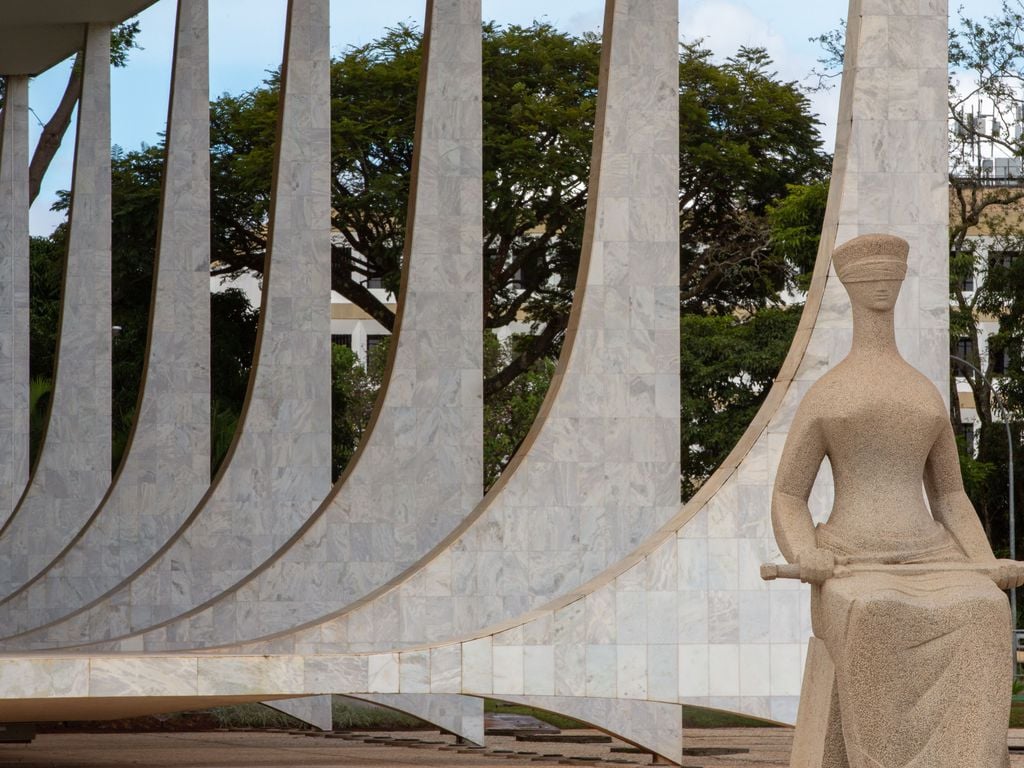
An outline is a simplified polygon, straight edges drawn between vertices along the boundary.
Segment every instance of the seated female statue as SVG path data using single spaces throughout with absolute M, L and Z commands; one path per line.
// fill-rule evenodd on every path
M 1016 561 L 997 561 L 962 483 L 957 450 L 947 408 L 935 386 L 901 357 L 895 339 L 894 308 L 907 267 L 908 243 L 896 237 L 868 234 L 835 250 L 834 265 L 853 306 L 853 339 L 850 354 L 811 388 L 797 411 L 778 470 L 772 504 L 772 520 L 779 547 L 789 563 L 799 563 L 801 579 L 812 584 L 813 633 L 824 642 L 835 666 L 842 731 L 850 768 L 1000 768 L 1008 763 L 1006 740 L 1012 684 L 1010 611 L 1002 590 L 1024 583 L 1024 571 Z M 835 485 L 834 503 L 828 521 L 815 527 L 806 504 L 823 458 L 829 458 Z M 985 563 L 996 578 L 961 566 L 911 569 L 916 573 L 899 573 L 901 564 Z M 878 568 L 832 579 L 835 564 L 877 564 Z

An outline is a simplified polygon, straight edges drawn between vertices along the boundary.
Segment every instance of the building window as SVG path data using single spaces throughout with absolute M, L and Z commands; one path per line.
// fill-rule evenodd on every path
M 332 270 L 332 283 L 337 279 L 347 281 L 352 279 L 353 262 L 352 257 L 353 252 L 351 247 L 346 245 L 333 245 L 331 266 Z
M 346 347 L 350 349 L 352 348 L 352 334 L 332 334 L 331 338 L 332 344 Z
M 992 355 L 992 371 L 994 374 L 1001 375 L 1006 373 L 1009 366 L 1009 354 L 1007 350 L 993 351 L 990 350 L 990 355 Z
M 366 286 L 369 289 L 383 289 L 383 281 L 381 277 L 372 277 L 368 278 L 367 277 Z
M 974 345 L 973 340 L 969 337 L 960 337 L 956 343 L 956 356 L 966 361 L 970 362 L 974 353 Z
M 975 427 L 973 422 L 964 422 L 960 424 L 960 436 L 965 448 L 969 453 L 973 454 L 975 442 Z
M 989 261 L 990 267 L 998 267 L 1004 269 L 1010 269 L 1019 253 L 1012 251 L 990 251 L 989 256 Z
M 368 355 L 388 337 L 384 334 L 369 334 L 367 337 L 367 353 Z
M 962 279 L 961 284 L 961 292 L 973 292 L 975 289 L 975 280 L 973 272 L 967 275 Z

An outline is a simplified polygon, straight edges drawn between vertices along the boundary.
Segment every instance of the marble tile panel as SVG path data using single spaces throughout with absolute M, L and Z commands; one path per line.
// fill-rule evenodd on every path
M 770 646 L 770 688 L 773 696 L 799 696 L 801 686 L 803 657 L 801 645 L 790 643 L 775 643 Z
M 355 655 L 341 656 L 312 655 L 304 657 L 304 691 L 311 693 L 338 693 L 350 691 L 369 691 L 369 657 Z
M 265 692 L 304 694 L 306 673 L 303 658 L 295 656 L 266 656 L 260 657 L 242 656 L 236 657 L 200 656 L 198 660 L 198 691 L 200 695 L 222 695 L 226 693 L 231 695 L 258 694 Z
M 199 677 L 197 661 L 194 657 L 98 657 L 89 659 L 88 696 L 93 697 L 185 696 L 199 695 Z
M 493 691 L 494 695 L 503 694 L 522 694 L 524 690 L 524 647 L 520 645 L 503 645 L 493 644 L 492 649 Z
M 555 647 L 550 645 L 525 646 L 523 650 L 524 680 L 524 693 L 528 695 L 555 695 Z
M 47 698 L 54 697 L 81 698 L 89 695 L 90 681 L 89 659 L 83 658 L 79 659 L 67 658 L 44 659 L 34 658 L 16 658 L 0 658 L 0 688 L 5 698 Z
M 642 645 L 619 644 L 616 649 L 617 674 L 616 685 L 616 693 L 619 698 L 630 699 L 646 699 L 648 695 L 648 646 Z
M 8 76 L 6 80 L 5 109 L 0 120 L 0 392 L 5 393 L 0 400 L 0 527 L 4 524 L 13 511 L 29 478 L 29 183 L 29 140 L 28 136 L 29 80 L 27 76 Z
M 374 693 L 400 693 L 400 665 L 398 653 L 371 654 L 368 659 L 368 691 Z
M 462 689 L 462 646 L 457 644 L 430 649 L 430 693 L 459 693 Z
M 707 643 L 697 644 L 685 644 L 681 643 L 678 647 L 679 659 L 678 665 L 679 671 L 679 697 L 684 700 L 708 696 L 710 689 L 710 647 Z
M 427 693 L 431 692 L 430 677 L 430 666 L 431 656 L 430 651 L 409 651 L 401 654 L 400 663 L 400 692 L 405 693 Z
M 464 693 L 485 694 L 491 693 L 493 689 L 493 667 L 492 642 L 490 637 L 484 637 L 479 639 L 462 643 L 462 680 Z
M 587 697 L 614 698 L 617 693 L 617 671 L 618 667 L 617 656 L 618 647 L 611 645 L 586 645 L 586 693 Z

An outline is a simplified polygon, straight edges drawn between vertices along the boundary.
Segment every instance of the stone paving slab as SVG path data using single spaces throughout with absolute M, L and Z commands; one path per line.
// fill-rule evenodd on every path
M 456 745 L 454 738 L 431 731 L 320 734 L 298 731 L 217 731 L 213 732 L 121 734 L 41 734 L 32 745 L 0 745 L 0 765 L 21 768 L 125 768 L 130 765 L 157 768 L 373 768 L 384 766 L 391 768 L 524 768 L 542 765 L 652 765 L 650 755 L 610 751 L 625 746 L 615 739 L 611 744 L 531 744 L 517 741 L 512 737 L 490 737 L 486 749 Z M 687 730 L 686 749 L 736 747 L 750 751 L 731 755 L 685 756 L 683 768 L 781 768 L 788 767 L 792 733 L 791 729 L 737 729 Z M 1011 731 L 1009 744 L 1024 747 L 1024 731 Z M 1024 753 L 1010 757 L 1012 768 L 1024 768 Z M 592 731 L 566 731 L 570 733 L 596 733 Z

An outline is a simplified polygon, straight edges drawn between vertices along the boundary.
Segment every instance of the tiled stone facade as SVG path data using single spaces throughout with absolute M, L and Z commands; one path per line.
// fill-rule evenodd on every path
M 372 417 L 365 440 L 334 491 L 298 536 L 277 554 L 267 568 L 220 597 L 200 613 L 145 634 L 141 639 L 146 649 L 222 645 L 285 632 L 345 608 L 383 586 L 424 557 L 466 518 L 482 497 L 483 410 L 482 381 L 482 213 L 481 14 L 479 0 L 463 0 L 457 3 L 434 3 L 427 28 L 422 101 L 417 123 L 412 193 L 399 314 L 381 402 Z
M 758 564 L 779 558 L 770 523 L 770 497 L 776 469 L 796 406 L 810 386 L 848 353 L 853 331 L 848 300 L 830 265 L 831 249 L 859 235 L 876 232 L 898 235 L 910 241 L 909 270 L 897 309 L 896 330 L 900 352 L 944 393 L 948 392 L 947 8 L 945 1 L 895 2 L 888 0 L 852 0 L 832 188 L 815 278 L 796 343 L 747 449 L 710 498 L 700 497 L 683 512 L 690 519 L 680 530 L 676 544 L 680 567 L 680 693 L 682 700 L 794 722 L 803 661 L 810 632 L 809 593 L 796 582 L 766 584 L 759 579 Z M 831 475 L 826 461 L 810 499 L 810 509 L 819 521 L 828 515 L 832 500 Z
M 74 541 L 31 583 L 0 602 L 0 637 L 7 637 L 55 621 L 118 586 L 170 539 L 208 489 L 210 473 L 210 384 L 209 345 L 195 341 L 209 337 L 210 189 L 209 185 L 208 0 L 180 0 L 174 64 L 174 86 L 169 113 L 168 146 L 145 375 L 138 413 L 123 462 L 104 501 Z M 12 574 L 4 572 L 0 581 L 8 592 L 19 583 Z M 8 647 L 17 647 L 17 639 L 7 641 Z
M 291 0 L 282 87 L 283 92 L 264 291 L 253 373 L 237 434 L 222 467 L 207 494 L 166 544 L 127 581 L 46 632 L 47 639 L 62 644 L 120 636 L 170 619 L 194 609 L 244 579 L 276 553 L 308 519 L 330 490 L 331 463 L 329 319 L 330 239 L 328 18 L 326 0 Z
M 476 633 L 574 592 L 631 553 L 678 510 L 679 453 L 677 151 L 678 144 L 676 6 L 672 0 L 617 0 L 609 3 L 605 29 L 606 48 L 592 168 L 586 232 L 572 317 L 559 366 L 535 426 L 501 479 L 457 533 L 391 589 L 372 596 L 360 606 L 299 631 L 242 646 L 249 650 L 319 652 L 410 647 Z

